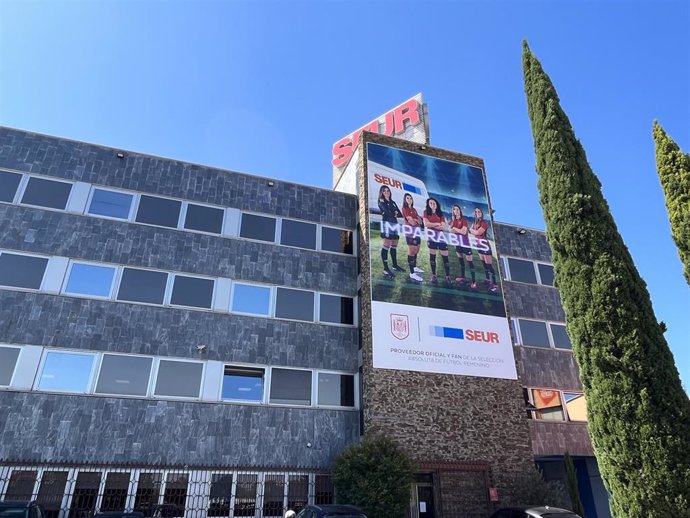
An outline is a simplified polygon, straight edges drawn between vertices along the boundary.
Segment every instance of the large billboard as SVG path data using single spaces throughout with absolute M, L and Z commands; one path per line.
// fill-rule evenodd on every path
M 421 92 L 355 131 L 335 142 L 332 149 L 333 183 L 335 190 L 352 194 L 357 194 L 357 183 L 358 145 L 360 136 L 365 131 L 382 134 L 427 145 L 429 141 L 428 119 Z
M 367 148 L 368 203 L 372 305 L 373 367 L 381 368 L 511 379 L 517 378 L 510 335 L 501 288 L 497 257 L 484 174 L 479 167 L 369 142 Z

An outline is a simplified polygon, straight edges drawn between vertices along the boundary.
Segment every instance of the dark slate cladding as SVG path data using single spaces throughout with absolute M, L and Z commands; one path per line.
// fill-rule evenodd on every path
M 354 229 L 356 224 L 356 196 L 323 189 L 273 180 L 270 187 L 267 178 L 254 176 L 125 151 L 123 160 L 116 157 L 120 150 L 91 144 L 0 127 L 0 167 L 113 187 L 207 203 L 328 224 Z
M 45 210 L 41 209 L 0 204 L 0 219 L 3 229 L 0 239 L 0 248 L 37 253 L 59 255 L 71 258 L 192 273 L 330 292 L 355 297 L 357 289 L 357 257 L 278 246 L 274 244 L 222 237 Z
M 561 304 L 559 291 L 556 288 L 507 281 L 503 280 L 503 285 L 507 310 L 510 317 L 519 317 L 560 322 L 565 322 L 565 316 Z
M 544 232 L 513 225 L 494 222 L 494 228 L 496 243 L 499 254 L 504 255 L 545 262 L 551 262 L 551 251 L 548 245 Z M 522 234 L 518 233 L 518 229 L 524 229 L 526 233 Z
M 81 396 L 6 392 L 0 400 L 0 460 L 7 460 L 91 463 L 134 463 L 138 465 L 243 466 L 329 467 L 332 459 L 348 445 L 358 439 L 358 412 L 347 411 L 251 406 Z
M 578 369 L 572 353 L 566 350 L 545 349 L 530 347 L 514 347 L 518 369 L 523 386 L 530 387 L 544 387 L 569 391 L 583 391 L 578 375 Z
M 37 293 L 0 290 L 0 342 L 89 350 L 166 356 L 236 362 L 338 370 L 357 372 L 357 328 L 317 324 L 171 308 L 75 298 Z M 195 352 L 195 345 L 207 345 L 202 355 Z

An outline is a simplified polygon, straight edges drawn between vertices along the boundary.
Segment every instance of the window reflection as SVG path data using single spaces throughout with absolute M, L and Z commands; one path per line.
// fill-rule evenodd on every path
M 311 371 L 306 371 L 274 368 L 271 373 L 271 381 L 270 402 L 278 404 L 307 405 L 311 405 Z
M 550 348 L 550 344 L 545 322 L 519 319 L 518 321 L 523 345 L 539 347 Z
M 322 238 L 321 249 L 327 251 L 349 254 L 353 254 L 353 233 L 350 231 L 327 227 L 322 227 Z
M 20 182 L 22 175 L 5 171 L 0 171 L 0 201 L 11 203 L 14 199 L 15 194 Z
M 316 226 L 315 224 L 284 219 L 282 222 L 281 235 L 281 244 L 291 246 L 309 249 L 316 249 Z
M 276 295 L 276 303 L 275 316 L 279 318 L 283 318 L 307 321 L 313 321 L 314 317 L 314 293 L 306 291 L 283 288 L 278 288 Z
M 92 198 L 88 211 L 91 214 L 100 215 L 108 217 L 123 219 L 128 219 L 133 198 L 133 195 L 125 193 L 105 190 L 101 189 L 95 189 Z
M 26 188 L 22 197 L 21 203 L 38 206 L 63 210 L 66 208 L 67 203 L 72 187 L 72 183 L 61 182 L 34 177 L 30 177 Z
M 264 374 L 264 369 L 257 369 L 238 367 L 225 367 L 222 391 L 222 399 L 227 400 L 236 400 L 260 402 L 263 400 Z
M 7 253 L 2 253 L 0 256 L 0 285 L 30 289 L 40 289 L 45 271 L 49 260 L 46 258 Z
M 235 283 L 233 289 L 233 297 L 231 311 L 236 312 L 268 316 L 270 311 L 270 288 L 266 287 Z
M 550 324 L 551 331 L 555 347 L 559 348 L 568 349 L 572 349 L 572 345 L 569 337 L 567 333 L 565 325 L 555 324 Z
M 510 276 L 512 281 L 524 282 L 526 283 L 537 284 L 536 274 L 533 263 L 530 261 L 512 258 L 508 258 L 508 262 L 510 270 Z
M 534 405 L 536 409 L 535 413 L 537 419 L 546 420 L 556 420 L 563 421 L 565 418 L 563 411 L 560 394 L 557 390 L 533 389 L 532 393 L 533 397 Z
M 564 392 L 563 394 L 569 419 L 568 420 L 586 422 L 587 420 L 587 406 L 584 394 L 580 393 Z
M 69 392 L 87 392 L 94 360 L 94 356 L 89 354 L 65 353 L 52 351 L 47 353 L 38 388 L 42 390 L 51 390 Z
M 115 273 L 115 268 L 109 267 L 76 263 L 72 265 L 68 282 L 65 291 L 66 293 L 88 295 L 102 297 L 109 297 L 111 293 L 111 289 Z

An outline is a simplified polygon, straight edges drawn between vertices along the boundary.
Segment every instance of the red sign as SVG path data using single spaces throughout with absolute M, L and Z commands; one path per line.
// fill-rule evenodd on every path
M 338 168 L 348 163 L 363 131 L 367 131 L 392 136 L 401 135 L 409 126 L 416 126 L 423 123 L 423 106 L 417 98 L 412 98 L 388 112 L 382 116 L 366 125 L 335 143 L 332 150 L 333 154 L 332 163 L 334 167 Z
M 498 495 L 498 491 L 496 487 L 490 487 L 489 490 L 490 501 L 493 502 L 498 502 L 499 499 Z

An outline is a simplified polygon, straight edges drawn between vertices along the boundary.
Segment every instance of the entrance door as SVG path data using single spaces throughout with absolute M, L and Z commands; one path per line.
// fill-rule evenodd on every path
M 418 518 L 434 518 L 435 514 L 433 490 L 433 486 L 425 484 L 416 484 Z

